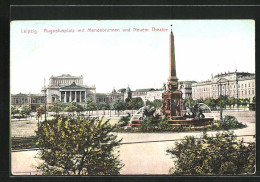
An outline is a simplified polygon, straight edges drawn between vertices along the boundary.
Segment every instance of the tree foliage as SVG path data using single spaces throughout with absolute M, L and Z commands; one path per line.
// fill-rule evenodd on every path
M 22 116 L 25 116 L 30 115 L 31 111 L 30 107 L 27 105 L 22 105 L 20 109 L 21 109 L 20 112 Z
M 255 143 L 244 144 L 243 140 L 237 140 L 235 135 L 231 132 L 227 133 L 217 133 L 215 138 L 209 137 L 205 133 L 202 139 L 195 139 L 194 136 L 186 136 L 184 141 L 177 142 L 174 148 L 166 150 L 168 151 L 166 152 L 175 157 L 175 167 L 170 169 L 170 173 L 180 175 L 208 175 L 231 174 L 236 174 L 253 173 L 255 170 L 255 156 L 256 148 Z
M 126 88 L 122 88 L 117 91 L 123 94 L 126 92 Z
M 122 116 L 119 120 L 118 122 L 118 126 L 123 127 L 123 126 L 127 126 L 128 125 L 131 118 L 129 117 L 131 116 Z
M 60 111 L 62 111 L 63 106 L 62 105 L 60 101 L 57 101 L 54 105 L 49 108 L 49 111 L 57 113 L 55 114 L 58 115 Z
M 138 97 L 136 98 L 132 98 L 128 101 L 130 102 L 127 102 L 127 108 L 130 109 L 134 109 L 135 110 L 140 108 L 144 106 L 144 102 L 143 102 L 142 98 Z
M 11 108 L 11 115 L 14 115 L 19 113 L 19 111 L 17 107 L 12 105 Z
M 215 99 L 209 98 L 207 98 L 202 102 L 211 108 L 212 109 L 216 108 L 216 103 Z
M 242 123 L 237 121 L 236 117 L 228 115 L 226 115 L 223 120 L 223 121 L 219 123 L 221 128 L 224 128 L 222 129 L 227 130 L 235 128 L 239 128 L 246 127 L 246 125 Z
M 68 112 L 72 113 L 76 111 L 77 107 L 75 105 L 71 104 L 69 106 L 65 107 L 64 111 L 67 112 Z
M 117 175 L 123 166 L 116 153 L 115 148 L 120 145 L 121 140 L 117 140 L 117 136 L 112 134 L 115 128 L 110 125 L 107 120 L 106 122 L 96 119 L 74 119 L 57 117 L 56 119 L 44 121 L 37 132 L 37 136 L 39 141 L 39 145 L 43 150 L 39 151 L 39 156 L 44 162 L 37 168 L 42 171 L 43 175 Z
M 192 97 L 187 97 L 184 102 L 184 106 L 187 107 L 191 107 L 195 105 L 196 104 L 194 100 L 193 101 Z
M 157 109 L 159 109 L 160 108 L 162 104 L 162 100 L 160 99 L 156 99 L 153 101 L 146 101 L 146 103 L 147 107 L 148 105 L 153 107 Z
M 236 104 L 236 98 L 234 97 L 229 97 L 229 102 L 231 107 L 232 104 L 233 107 L 233 109 Z
M 98 110 L 103 110 L 103 114 L 105 115 L 105 110 L 109 110 L 110 108 L 110 107 L 107 103 L 103 102 L 99 103 L 97 105 Z
M 91 100 L 87 100 L 86 102 L 85 109 L 90 112 L 89 113 L 91 112 L 89 111 L 93 111 L 97 109 L 97 103 L 96 105 L 95 101 Z
M 252 99 L 252 103 L 255 103 L 255 99 L 256 101 L 255 97 L 255 95 Z
M 36 111 L 39 117 L 41 115 L 45 112 L 45 108 L 42 106 L 41 106 L 37 108 Z
M 118 112 L 119 115 L 119 111 L 124 110 L 126 109 L 126 105 L 124 101 L 120 99 L 117 100 L 116 100 L 111 104 L 111 108 L 116 111 Z

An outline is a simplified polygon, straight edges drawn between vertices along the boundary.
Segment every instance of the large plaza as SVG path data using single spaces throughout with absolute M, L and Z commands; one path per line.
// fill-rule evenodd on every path
M 165 174 L 169 174 L 169 168 L 173 166 L 173 159 L 168 155 L 166 155 L 166 151 L 169 147 L 173 147 L 175 142 L 174 140 L 182 139 L 186 136 L 193 135 L 197 137 L 201 136 L 202 132 L 183 132 L 179 133 L 118 133 L 118 138 L 123 138 L 122 144 L 119 148 L 120 154 L 120 158 L 125 165 L 119 174 L 126 175 L 135 175 L 133 174 L 141 175 L 152 174 L 156 175 Z M 39 174 L 36 169 L 36 166 L 39 165 L 40 160 L 36 159 L 37 150 L 31 149 L 33 150 L 28 150 L 12 151 L 12 171 L 14 175 L 32 175 Z M 241 122 L 245 123 L 248 127 L 234 130 L 235 135 L 242 136 L 237 139 L 243 138 L 245 142 L 255 142 L 255 138 L 251 136 L 244 136 L 242 135 L 255 135 L 255 111 L 227 111 L 229 110 L 223 112 L 224 115 L 233 115 Z M 33 118 L 26 120 L 13 120 L 11 123 L 11 133 L 12 137 L 30 136 L 34 136 L 37 128 L 37 120 Z M 110 119 L 112 120 L 111 124 L 115 124 L 120 118 L 115 115 Z M 219 112 L 212 112 L 218 120 L 219 118 Z M 208 132 L 209 136 L 214 136 L 217 131 Z M 139 142 L 141 143 L 134 143 Z

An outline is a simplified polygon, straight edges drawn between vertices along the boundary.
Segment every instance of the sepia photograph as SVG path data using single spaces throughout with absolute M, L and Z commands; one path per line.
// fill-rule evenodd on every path
M 10 22 L 10 119 L 11 175 L 16 176 L 32 175 L 43 176 L 54 176 L 88 175 L 92 176 L 115 175 L 173 175 L 177 176 L 200 175 L 206 176 L 254 175 L 256 171 L 256 130 L 255 55 L 255 21 L 250 19 L 216 20 L 173 20 L 16 20 Z

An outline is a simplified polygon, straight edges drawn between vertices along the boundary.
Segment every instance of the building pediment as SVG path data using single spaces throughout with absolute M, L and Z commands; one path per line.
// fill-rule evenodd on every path
M 217 80 L 217 84 L 218 83 L 228 82 L 229 80 L 225 78 L 221 78 Z
M 71 85 L 65 86 L 60 88 L 60 90 L 71 90 L 69 89 L 76 90 L 77 89 L 82 90 L 86 90 L 86 88 L 82 86 L 74 84 L 76 83 L 74 81 Z

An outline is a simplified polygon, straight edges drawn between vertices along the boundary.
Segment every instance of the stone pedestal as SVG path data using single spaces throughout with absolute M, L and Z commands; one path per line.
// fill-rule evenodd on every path
M 163 95 L 162 101 L 161 112 L 165 115 L 167 119 L 170 118 L 178 116 L 182 116 L 183 105 L 182 96 L 182 92 L 178 90 L 173 91 L 171 90 L 167 90 Z

